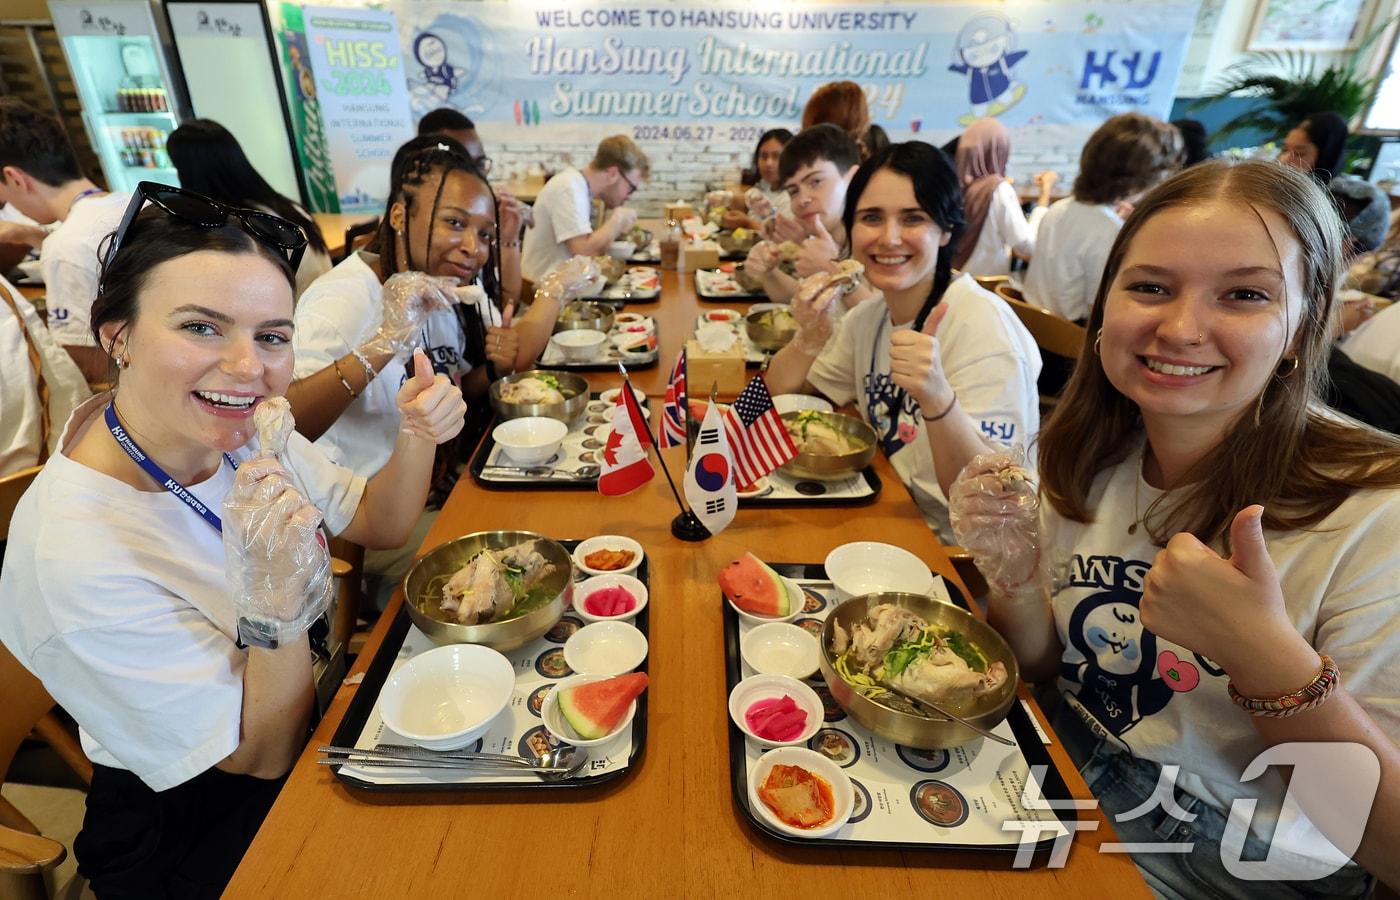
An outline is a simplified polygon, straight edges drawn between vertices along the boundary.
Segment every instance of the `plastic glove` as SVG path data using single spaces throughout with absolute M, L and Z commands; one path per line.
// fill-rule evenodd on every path
M 1040 594 L 1040 565 L 1039 496 L 1034 476 L 1023 463 L 1024 455 L 1020 447 L 1011 450 L 982 454 L 973 458 L 958 475 L 949 492 L 949 510 L 952 527 L 960 545 L 969 551 L 992 592 L 1001 597 L 1034 598 Z
M 777 267 L 780 262 L 775 246 L 765 240 L 754 245 L 750 249 L 744 264 L 745 271 L 756 278 L 761 278 Z
M 457 284 L 456 279 L 430 276 L 421 272 L 404 272 L 392 275 L 383 285 L 381 322 L 375 335 L 358 349 L 369 356 L 385 353 L 401 359 L 407 358 L 414 350 L 424 322 L 431 310 L 450 309 L 456 300 L 453 289 Z
M 768 197 L 757 187 L 752 187 L 744 194 L 749 215 L 761 222 L 765 222 L 777 215 L 776 208 Z
M 589 256 L 575 256 L 557 265 L 546 273 L 536 286 L 536 300 L 545 299 L 554 301 L 561 307 L 568 302 L 588 292 L 603 276 L 598 263 Z
M 295 489 L 292 475 L 270 454 L 244 463 L 238 470 L 234 486 L 225 498 L 222 517 L 226 564 L 226 576 L 241 637 L 249 643 L 283 645 L 303 633 L 330 605 L 332 584 L 329 553 L 319 529 L 322 514 Z
M 613 208 L 608 214 L 607 220 L 614 229 L 614 234 L 620 235 L 632 228 L 637 219 L 637 213 L 635 209 L 626 206 Z

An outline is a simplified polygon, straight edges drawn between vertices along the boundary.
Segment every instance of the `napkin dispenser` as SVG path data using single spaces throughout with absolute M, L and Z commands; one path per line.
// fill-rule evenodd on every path
M 726 349 L 707 349 L 698 338 L 690 338 L 686 344 L 686 382 L 693 396 L 707 396 L 712 385 L 717 385 L 718 395 L 730 397 L 737 396 L 747 384 L 744 344 L 739 339 Z
M 680 222 L 695 215 L 694 209 L 690 203 L 681 201 L 678 201 L 665 204 L 665 217 L 666 221 Z
M 679 248 L 678 262 L 677 269 L 682 272 L 691 272 L 704 268 L 717 268 L 720 263 L 720 249 L 717 243 L 710 241 L 701 242 L 682 242 Z

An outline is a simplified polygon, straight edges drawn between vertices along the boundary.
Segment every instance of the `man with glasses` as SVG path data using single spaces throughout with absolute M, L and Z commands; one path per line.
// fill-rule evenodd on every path
M 425 114 L 418 123 L 418 135 L 442 134 L 454 139 L 462 146 L 484 175 L 489 175 L 493 161 L 486 155 L 480 138 L 471 119 L 454 109 L 447 107 L 443 107 Z
M 555 265 L 575 255 L 604 255 L 611 243 L 621 238 L 636 223 L 637 211 L 624 205 L 649 175 L 650 165 L 646 154 L 626 135 L 615 135 L 604 139 L 599 145 L 591 162 L 582 169 L 566 168 L 549 180 L 541 190 L 534 205 L 534 226 L 527 231 L 522 252 L 522 269 L 525 278 L 537 282 Z M 608 211 L 596 229 L 590 224 L 593 200 L 600 200 Z

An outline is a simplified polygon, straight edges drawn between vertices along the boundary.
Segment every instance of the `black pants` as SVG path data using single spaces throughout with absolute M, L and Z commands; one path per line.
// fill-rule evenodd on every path
M 80 872 L 100 899 L 217 898 L 227 884 L 279 792 L 284 779 L 270 781 L 211 769 L 183 784 L 160 793 L 152 790 L 130 771 L 95 765 L 83 826 L 73 845 Z

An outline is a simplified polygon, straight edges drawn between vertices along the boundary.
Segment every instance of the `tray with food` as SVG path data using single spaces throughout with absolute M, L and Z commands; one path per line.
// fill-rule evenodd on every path
M 439 546 L 418 561 L 405 579 L 405 602 L 387 632 L 322 760 L 346 786 L 359 790 L 393 792 L 578 788 L 603 784 L 624 776 L 641 759 L 647 736 L 648 568 L 642 547 L 627 537 L 611 536 L 560 542 L 527 532 L 499 531 L 468 535 Z M 580 547 L 592 544 L 595 559 L 618 563 L 615 570 L 574 580 L 574 561 Z
M 1050 759 L 1044 736 L 1017 694 L 1018 672 L 1013 654 L 999 634 L 970 613 L 958 589 L 930 572 L 915 555 L 888 545 L 865 542 L 837 547 L 823 565 L 768 565 L 749 554 L 721 570 L 730 719 L 730 765 L 734 802 L 754 828 L 782 842 L 829 847 L 981 851 L 1008 867 L 1022 846 L 1023 828 L 1002 829 L 1005 822 L 1028 822 L 1030 846 L 1043 860 L 1075 811 L 1049 808 L 1044 800 L 1069 800 L 1069 791 Z M 988 738 L 932 709 L 948 709 L 991 734 Z
M 716 309 L 703 311 L 697 317 L 697 328 L 715 322 L 728 325 L 743 343 L 746 364 L 759 366 L 796 336 L 797 324 L 789 306 L 785 304 L 769 303 L 754 303 L 746 313 L 731 309 Z
M 600 266 L 604 280 L 604 285 L 583 298 L 619 304 L 631 301 L 647 301 L 656 299 L 660 295 L 661 285 L 660 269 L 650 266 L 630 266 L 620 260 L 610 257 L 594 257 Z
M 577 374 L 536 370 L 503 378 L 491 386 L 490 397 L 499 420 L 478 447 L 468 468 L 475 480 L 485 487 L 509 489 L 552 488 L 595 489 L 600 471 L 601 453 L 611 432 L 610 420 L 616 400 L 616 389 L 590 395 L 586 380 Z M 644 416 L 651 416 L 645 397 L 638 396 Z
M 796 457 L 751 485 L 738 486 L 738 498 L 741 506 L 830 505 L 853 505 L 873 501 L 882 489 L 882 481 L 872 467 L 876 440 L 873 430 L 859 418 L 833 412 L 830 403 L 821 398 L 795 394 L 774 396 L 774 403 L 799 452 Z M 689 423 L 694 431 L 704 417 L 706 401 L 689 400 Z
M 655 318 L 635 313 L 616 312 L 607 302 L 573 301 L 564 307 L 556 323 L 554 334 L 538 360 L 542 366 L 581 370 L 615 370 L 619 361 L 631 368 L 646 368 L 656 365 L 660 356 Z
M 721 258 L 726 260 L 739 261 L 746 259 L 750 249 L 762 239 L 761 232 L 741 227 L 730 230 L 722 230 L 716 234 L 714 238 L 721 248 Z
M 713 269 L 697 269 L 694 274 L 696 293 L 700 299 L 711 301 L 727 301 L 749 299 L 766 299 L 766 295 L 759 282 L 746 274 L 742 268 L 742 264 L 730 262 Z

